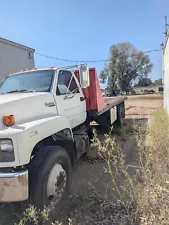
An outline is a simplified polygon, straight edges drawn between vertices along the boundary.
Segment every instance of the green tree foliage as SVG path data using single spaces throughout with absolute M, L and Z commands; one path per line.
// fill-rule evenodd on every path
M 120 44 L 113 45 L 111 46 L 110 51 L 110 62 L 105 69 L 101 72 L 100 77 L 101 81 L 105 83 L 107 80 L 107 83 L 109 90 L 119 90 L 125 92 L 129 91 L 132 85 L 132 82 L 137 79 L 140 79 L 147 76 L 151 71 L 153 66 L 148 55 L 146 55 L 142 52 L 137 50 L 136 49 L 131 43 L 118 43 Z
M 152 80 L 149 78 L 141 78 L 137 84 L 136 83 L 135 87 L 139 87 L 148 86 L 153 84 Z
M 106 68 L 102 69 L 104 70 L 101 70 L 99 77 L 100 77 L 100 82 L 104 84 L 105 84 L 106 81 L 108 76 L 108 72 Z
M 154 82 L 155 84 L 156 85 L 162 85 L 162 78 L 159 79 L 154 81 L 156 82 Z

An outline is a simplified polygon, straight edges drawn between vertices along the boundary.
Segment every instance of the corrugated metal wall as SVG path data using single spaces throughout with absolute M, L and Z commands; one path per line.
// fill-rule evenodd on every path
M 164 107 L 167 111 L 169 114 L 169 40 L 167 37 L 164 50 L 163 55 L 163 79 L 164 91 L 163 96 L 164 100 L 164 104 L 163 102 Z
M 17 44 L 15 45 L 7 43 L 8 42 L 1 41 L 1 38 L 0 41 L 0 77 L 4 77 L 8 75 L 10 73 L 18 72 L 22 69 L 33 68 L 35 67 L 34 62 L 34 50 L 24 47 L 17 46 Z M 31 54 L 31 57 L 28 55 Z

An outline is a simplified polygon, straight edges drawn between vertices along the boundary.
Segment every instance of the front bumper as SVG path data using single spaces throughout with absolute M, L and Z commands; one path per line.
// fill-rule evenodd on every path
M 24 171 L 15 172 L 7 173 L 0 173 L 0 202 L 12 202 L 23 201 L 28 199 L 28 170 L 24 170 Z

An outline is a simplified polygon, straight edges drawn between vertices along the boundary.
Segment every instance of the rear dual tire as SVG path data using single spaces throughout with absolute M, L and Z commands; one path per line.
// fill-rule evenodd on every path
M 125 109 L 124 102 L 120 104 L 117 106 L 117 125 L 122 127 L 124 124 L 125 113 Z

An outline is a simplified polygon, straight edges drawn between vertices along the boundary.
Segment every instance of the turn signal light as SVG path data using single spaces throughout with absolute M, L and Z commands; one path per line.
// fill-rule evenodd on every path
M 13 126 L 15 123 L 15 119 L 14 115 L 9 115 L 7 116 L 3 116 L 3 121 L 4 125 L 9 126 Z

